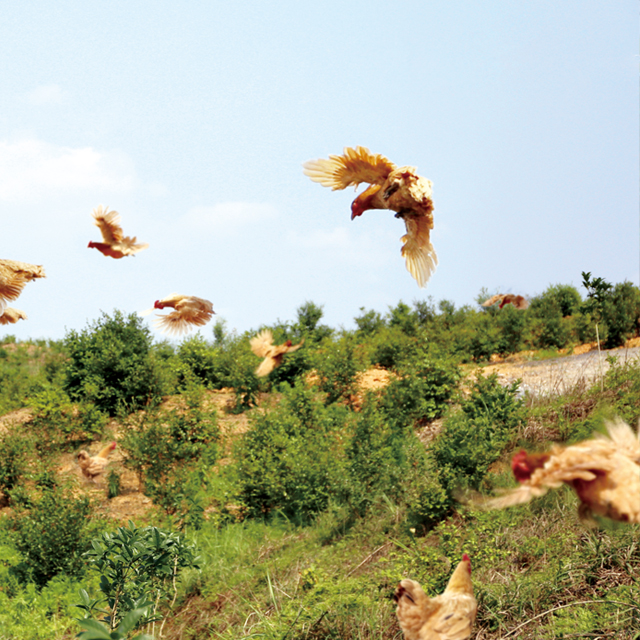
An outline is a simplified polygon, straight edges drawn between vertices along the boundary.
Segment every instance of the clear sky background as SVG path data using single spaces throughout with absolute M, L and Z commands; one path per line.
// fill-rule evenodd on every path
M 629 0 L 486 0 L 274 2 L 3 1 L 0 28 L 0 207 L 2 219 L 0 257 L 44 265 L 48 278 L 29 283 L 15 305 L 30 317 L 0 332 L 21 338 L 58 338 L 117 308 L 127 313 L 148 309 L 154 301 L 176 291 L 209 299 L 230 328 L 240 331 L 296 318 L 296 308 L 308 299 L 324 307 L 324 323 L 352 328 L 361 307 L 385 313 L 390 305 L 433 297 L 471 305 L 481 289 L 535 295 L 555 283 L 580 285 L 582 270 L 615 282 L 639 280 L 638 6 Z M 400 251 L 404 224 L 387 211 L 370 211 L 351 222 L 352 189 L 336 193 L 307 179 L 301 163 L 360 144 L 400 165 L 414 165 L 434 184 L 435 228 L 431 236 L 440 264 L 425 289 L 420 289 L 406 270 Z M 90 213 L 99 203 L 121 212 L 124 231 L 151 245 L 135 257 L 113 260 L 86 246 L 101 239 Z

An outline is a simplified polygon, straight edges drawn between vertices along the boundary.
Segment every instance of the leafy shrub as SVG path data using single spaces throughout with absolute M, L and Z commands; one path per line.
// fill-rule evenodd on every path
M 20 428 L 13 427 L 0 435 L 0 489 L 5 495 L 5 497 L 10 497 L 10 491 L 20 483 L 27 473 L 29 464 L 33 457 L 35 449 L 33 439 Z
M 110 415 L 114 415 L 119 411 L 130 411 L 148 405 L 161 397 L 162 391 L 161 383 L 162 377 L 151 354 L 151 338 L 149 330 L 143 323 L 142 319 L 135 314 L 127 316 L 116 310 L 112 316 L 103 313 L 102 317 L 80 333 L 72 330 L 67 333 L 64 341 L 69 357 L 65 369 L 65 389 L 72 400 L 88 400 Z
M 420 350 L 418 340 L 414 337 L 406 335 L 398 326 L 394 327 L 385 327 L 378 331 L 369 342 L 368 349 L 370 353 L 369 357 L 371 364 L 376 365 L 390 369 L 399 366 L 403 363 L 417 356 Z
M 324 340 L 317 351 L 311 356 L 311 362 L 319 378 L 319 389 L 328 395 L 326 399 L 327 404 L 343 399 L 348 401 L 355 392 L 356 375 L 363 366 L 357 360 L 355 352 L 355 343 L 352 337 L 346 335 L 337 340 Z
M 613 348 L 622 346 L 627 339 L 638 334 L 640 314 L 640 290 L 629 282 L 617 283 L 610 292 L 606 303 L 603 309 L 602 317 L 607 329 L 605 348 Z
M 366 311 L 364 307 L 360 308 L 361 315 L 354 318 L 357 327 L 357 331 L 363 336 L 369 336 L 374 334 L 385 326 L 385 321 L 379 313 L 374 310 Z

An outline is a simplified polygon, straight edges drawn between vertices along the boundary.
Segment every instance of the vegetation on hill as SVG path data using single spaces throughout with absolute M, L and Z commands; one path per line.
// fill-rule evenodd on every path
M 514 484 L 507 461 L 517 446 L 539 451 L 553 442 L 576 442 L 602 429 L 604 417 L 618 415 L 635 426 L 640 418 L 640 366 L 613 362 L 602 383 L 591 388 L 577 387 L 563 396 L 532 397 L 476 370 L 495 353 L 506 355 L 525 349 L 550 351 L 597 339 L 605 346 L 617 346 L 638 334 L 640 291 L 629 283 L 610 285 L 585 273 L 586 301 L 573 286 L 552 285 L 524 310 L 456 306 L 446 301 L 400 302 L 385 313 L 362 309 L 352 331 L 322 325 L 322 308 L 309 301 L 300 306 L 295 320 L 271 325 L 275 341 L 306 342 L 265 380 L 253 374 L 260 360 L 250 352 L 249 339 L 265 326 L 237 336 L 218 321 L 209 340 L 199 334 L 176 344 L 155 341 L 137 317 L 116 311 L 57 342 L 19 342 L 5 335 L 0 352 L 0 467 L 0 627 L 4 638 L 68 638 L 84 629 L 82 638 L 133 637 L 144 632 L 158 638 L 398 638 L 391 594 L 401 577 L 417 579 L 430 595 L 441 591 L 463 552 L 470 554 L 479 609 L 476 629 L 483 638 L 592 637 L 640 638 L 640 526 L 602 521 L 592 530 L 578 520 L 576 494 L 564 487 L 532 503 L 502 511 L 479 512 L 457 501 L 464 488 L 487 492 Z M 78 448 L 114 437 L 123 458 L 95 486 L 60 468 Z M 154 508 L 136 522 L 119 522 L 106 516 L 105 503 L 118 497 L 121 474 L 134 474 Z M 360 374 L 374 367 L 387 370 L 387 385 L 363 390 Z M 213 407 L 214 393 L 231 389 L 233 401 L 226 407 Z M 228 426 L 242 413 L 242 430 Z

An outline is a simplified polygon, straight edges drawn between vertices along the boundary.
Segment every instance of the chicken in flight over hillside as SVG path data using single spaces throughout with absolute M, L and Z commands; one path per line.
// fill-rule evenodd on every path
M 280 345 L 274 345 L 271 330 L 264 330 L 250 340 L 250 345 L 254 354 L 264 359 L 254 373 L 260 377 L 268 375 L 273 369 L 281 364 L 285 354 L 293 352 L 299 349 L 304 342 L 304 338 L 299 344 L 295 345 L 289 340 Z
M 112 211 L 108 212 L 108 207 L 103 208 L 101 204 L 92 211 L 95 222 L 95 225 L 99 227 L 104 242 L 89 242 L 88 248 L 95 248 L 105 255 L 117 259 L 134 254 L 150 246 L 146 243 L 136 243 L 137 237 L 124 237 L 121 225 L 121 219 L 120 214 L 116 211 Z
M 515 478 L 521 483 L 520 487 L 508 491 L 502 496 L 478 502 L 485 508 L 501 508 L 524 503 L 566 483 L 575 490 L 581 503 L 579 510 L 581 518 L 588 521 L 592 513 L 622 522 L 640 524 L 640 434 L 635 434 L 629 425 L 618 418 L 607 424 L 609 435 L 595 434 L 594 438 L 569 446 L 554 445 L 548 453 L 527 453 L 524 449 L 513 456 L 511 465 Z
M 95 478 L 104 472 L 105 468 L 109 462 L 108 457 L 111 452 L 116 448 L 116 443 L 115 441 L 102 449 L 99 453 L 92 457 L 86 450 L 80 450 L 77 455 L 78 462 L 84 476 L 92 482 L 95 482 Z
M 155 309 L 174 308 L 173 312 L 163 316 L 158 316 L 154 323 L 161 331 L 176 335 L 185 333 L 194 326 L 204 326 L 215 313 L 211 301 L 194 296 L 187 296 L 174 293 L 160 300 L 156 300 L 152 309 L 141 313 L 141 315 L 146 315 Z
M 42 266 L 30 264 L 12 260 L 0 259 L 0 312 L 6 307 L 7 302 L 16 300 L 20 295 L 26 283 L 34 279 L 46 277 Z
M 464 554 L 461 561 L 451 576 L 443 594 L 429 599 L 418 583 L 409 579 L 402 579 L 394 595 L 394 599 L 397 603 L 397 615 L 405 640 L 464 640 L 470 636 L 477 611 L 477 602 L 474 595 L 471 579 L 471 563 L 468 555 Z
M 27 316 L 25 312 L 11 307 L 6 307 L 3 312 L 0 316 L 0 325 L 4 325 L 13 324 L 17 323 L 19 319 L 27 320 Z
M 332 155 L 327 159 L 319 159 L 303 163 L 304 173 L 314 181 L 334 190 L 341 190 L 352 185 L 356 187 L 361 183 L 369 183 L 369 187 L 354 200 L 351 206 L 353 219 L 369 209 L 388 209 L 396 212 L 396 217 L 404 219 L 407 233 L 400 239 L 403 243 L 401 254 L 406 260 L 406 267 L 421 288 L 425 286 L 437 264 L 437 256 L 430 239 L 430 232 L 433 226 L 432 182 L 416 174 L 416 168 L 409 166 L 399 167 L 380 154 L 372 154 L 367 148 L 359 146 L 355 148 L 346 147 L 342 156 Z
M 484 307 L 489 307 L 499 302 L 499 309 L 501 309 L 507 304 L 512 304 L 516 309 L 521 310 L 527 309 L 529 306 L 529 302 L 522 295 L 506 294 L 496 294 L 481 304 Z

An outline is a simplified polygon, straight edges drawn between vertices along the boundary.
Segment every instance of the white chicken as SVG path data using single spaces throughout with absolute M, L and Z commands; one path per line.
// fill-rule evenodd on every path
M 195 326 L 203 326 L 210 320 L 215 313 L 211 301 L 194 296 L 187 296 L 174 293 L 160 300 L 156 300 L 152 309 L 142 313 L 144 315 L 156 309 L 173 308 L 173 312 L 163 316 L 158 316 L 154 323 L 161 331 L 175 335 L 182 335 Z
M 254 373 L 260 377 L 268 375 L 273 369 L 281 364 L 286 353 L 290 353 L 299 349 L 304 342 L 304 338 L 298 345 L 292 345 L 291 339 L 280 345 L 274 345 L 271 331 L 267 330 L 263 330 L 256 336 L 250 340 L 250 345 L 254 354 L 264 359 Z

